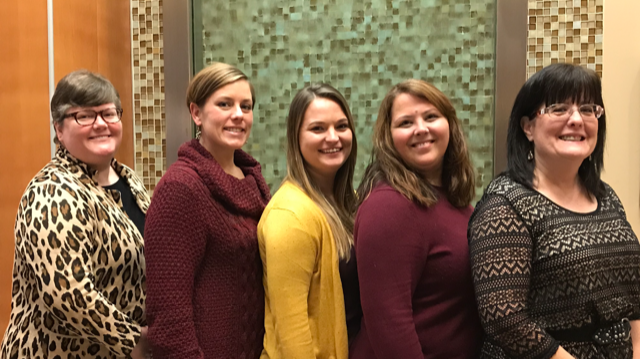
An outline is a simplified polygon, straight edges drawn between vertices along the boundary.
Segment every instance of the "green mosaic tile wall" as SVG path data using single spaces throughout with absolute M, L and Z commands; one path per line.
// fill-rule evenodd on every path
M 263 173 L 273 192 L 286 173 L 285 136 L 285 121 L 290 101 L 298 90 L 312 82 L 329 82 L 346 96 L 355 118 L 359 152 L 356 174 L 356 186 L 370 158 L 372 130 L 380 101 L 392 85 L 408 78 L 420 78 L 434 84 L 452 99 L 465 130 L 470 147 L 471 156 L 477 171 L 477 186 L 479 196 L 493 176 L 493 114 L 494 92 L 495 0 L 430 0 L 408 1 L 386 0 L 343 1 L 331 0 L 202 0 L 194 21 L 202 21 L 202 46 L 200 56 L 204 65 L 217 61 L 234 64 L 247 74 L 256 88 L 257 98 L 252 135 L 245 149 L 257 158 L 263 166 Z

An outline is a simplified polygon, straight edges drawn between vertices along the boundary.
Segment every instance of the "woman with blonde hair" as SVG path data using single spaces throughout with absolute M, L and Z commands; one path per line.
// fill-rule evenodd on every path
M 187 102 L 193 121 L 199 128 L 199 137 L 180 146 L 177 161 L 167 171 L 156 188 L 148 214 L 146 227 L 147 285 L 147 305 L 150 342 L 154 358 L 258 358 L 261 352 L 264 329 L 264 296 L 261 282 L 262 271 L 256 234 L 257 223 L 270 197 L 269 189 L 261 173 L 260 164 L 241 149 L 248 139 L 252 127 L 255 102 L 254 91 L 246 76 L 238 69 L 228 64 L 214 63 L 201 71 L 194 77 L 188 87 Z
M 357 151 L 353 120 L 345 99 L 337 90 L 326 84 L 305 86 L 293 99 L 287 120 L 287 176 L 265 210 L 258 226 L 258 235 L 264 271 L 263 280 L 265 291 L 265 332 L 263 358 L 289 358 L 304 359 L 327 358 L 346 359 L 348 355 L 348 327 L 355 331 L 360 319 L 352 235 L 355 195 L 352 183 Z
M 394 86 L 382 101 L 374 131 L 372 161 L 358 190 L 359 206 L 355 222 L 354 236 L 363 315 L 362 330 L 351 346 L 351 358 L 395 358 L 412 359 L 435 358 L 476 358 L 482 336 L 482 331 L 476 309 L 466 238 L 467 223 L 472 211 L 470 203 L 474 196 L 474 174 L 460 123 L 449 99 L 435 87 L 423 81 L 411 79 Z

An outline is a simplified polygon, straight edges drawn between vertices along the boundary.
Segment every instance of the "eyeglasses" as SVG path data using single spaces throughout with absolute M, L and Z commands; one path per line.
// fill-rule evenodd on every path
M 539 115 L 548 114 L 553 117 L 559 118 L 571 116 L 575 111 L 574 106 L 569 104 L 555 104 L 542 109 L 538 113 Z M 604 113 L 604 109 L 600 106 L 595 104 L 585 104 L 578 106 L 578 110 L 583 119 L 599 119 L 602 115 Z
M 123 111 L 122 109 L 113 108 L 109 108 L 102 111 L 97 112 L 92 110 L 82 110 L 77 112 L 71 113 L 64 115 L 64 119 L 65 118 L 73 117 L 77 123 L 81 126 L 90 126 L 94 124 L 97 119 L 98 114 L 106 123 L 113 124 L 119 122 L 121 118 Z

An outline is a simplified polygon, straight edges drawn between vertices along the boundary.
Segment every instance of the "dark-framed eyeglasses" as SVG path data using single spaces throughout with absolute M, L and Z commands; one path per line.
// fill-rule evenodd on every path
M 559 118 L 569 117 L 576 111 L 574 105 L 568 104 L 554 104 L 542 109 L 537 113 L 541 115 L 544 114 L 548 114 L 551 116 Z M 600 118 L 604 112 L 604 110 L 600 105 L 594 104 L 584 104 L 576 107 L 583 119 L 587 120 L 590 119 L 592 120 Z
M 84 110 L 63 115 L 65 119 L 66 118 L 73 117 L 79 126 L 90 126 L 94 124 L 97 119 L 98 114 L 106 123 L 113 124 L 119 122 L 123 113 L 123 110 L 118 108 L 110 108 L 102 111 Z

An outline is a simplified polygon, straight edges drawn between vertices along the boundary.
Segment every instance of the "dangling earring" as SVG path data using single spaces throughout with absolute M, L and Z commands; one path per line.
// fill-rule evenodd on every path
M 588 159 L 591 163 L 592 160 L 592 155 L 590 155 Z
M 532 161 L 534 159 L 534 155 L 531 149 L 528 153 L 527 158 L 528 161 Z
M 195 137 L 198 140 L 202 139 L 201 138 L 201 126 L 197 126 L 197 129 Z

